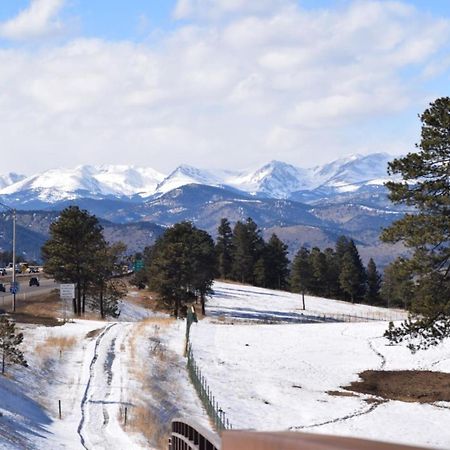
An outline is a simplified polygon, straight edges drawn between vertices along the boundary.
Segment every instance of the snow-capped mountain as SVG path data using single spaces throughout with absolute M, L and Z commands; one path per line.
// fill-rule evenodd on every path
M 18 182 L 22 180 L 27 177 L 24 175 L 22 175 L 12 172 L 5 175 L 0 175 L 0 189 L 2 189 L 8 186 Z
M 217 175 L 210 171 L 196 168 L 188 165 L 180 165 L 158 184 L 154 193 L 155 194 L 160 195 L 189 184 L 198 184 L 212 186 L 220 186 L 223 184 L 223 180 Z
M 232 186 L 238 189 L 253 195 L 260 195 L 271 198 L 276 198 L 281 199 L 289 197 L 291 193 L 302 189 L 307 189 L 311 187 L 311 175 L 308 169 L 302 169 L 286 163 L 278 161 L 272 161 L 253 172 L 234 175 L 230 174 L 228 178 L 224 180 L 224 184 Z
M 0 190 L 0 195 L 7 197 L 10 203 L 15 200 L 29 202 L 37 201 L 50 203 L 81 198 L 91 198 L 120 197 L 137 195 L 148 196 L 154 192 L 158 183 L 164 179 L 164 175 L 150 168 L 136 168 L 132 166 L 94 166 L 84 165 L 69 169 L 51 169 L 44 172 L 27 177 Z
M 173 190 L 191 184 L 219 187 L 254 197 L 281 199 L 291 199 L 308 203 L 320 201 L 321 197 L 328 201 L 335 195 L 349 194 L 356 195 L 364 190 L 365 197 L 368 191 L 379 189 L 387 177 L 387 162 L 393 158 L 385 152 L 367 155 L 354 155 L 336 160 L 327 164 L 310 168 L 302 168 L 278 161 L 272 161 L 255 170 L 247 171 L 206 170 L 186 165 L 180 165 L 167 176 L 151 168 L 147 168 L 124 165 L 112 165 L 96 166 L 84 165 L 66 169 L 53 169 L 27 177 L 15 174 L 11 174 L 0 177 L 0 197 L 6 203 L 20 207 L 38 208 L 64 201 L 79 199 L 117 199 L 138 202 L 148 198 L 160 197 Z

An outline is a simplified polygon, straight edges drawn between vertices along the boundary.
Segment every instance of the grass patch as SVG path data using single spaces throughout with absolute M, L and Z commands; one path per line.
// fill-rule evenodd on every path
M 42 357 L 46 359 L 58 357 L 61 357 L 64 352 L 69 350 L 77 343 L 77 339 L 72 336 L 48 336 L 45 341 L 35 346 L 35 353 Z

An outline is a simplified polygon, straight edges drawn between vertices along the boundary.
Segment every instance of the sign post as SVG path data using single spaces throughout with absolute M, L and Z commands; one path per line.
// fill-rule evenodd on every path
M 66 322 L 66 314 L 67 316 L 66 307 L 66 300 L 74 300 L 75 298 L 75 286 L 74 282 L 69 284 L 60 284 L 60 297 L 62 301 L 63 299 L 64 305 L 64 322 Z

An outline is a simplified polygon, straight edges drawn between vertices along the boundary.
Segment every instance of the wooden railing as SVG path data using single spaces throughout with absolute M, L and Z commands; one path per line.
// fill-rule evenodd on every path
M 206 429 L 194 421 L 183 419 L 175 419 L 172 423 L 172 433 L 169 442 L 169 450 L 426 450 L 422 448 L 389 443 L 344 437 L 295 432 L 282 432 L 278 433 L 270 432 L 240 431 L 224 430 L 220 436 Z

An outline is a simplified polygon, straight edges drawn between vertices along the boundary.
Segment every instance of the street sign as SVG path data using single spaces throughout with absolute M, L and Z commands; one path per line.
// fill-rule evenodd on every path
M 74 299 L 75 297 L 75 284 L 71 283 L 72 284 L 60 284 L 60 298 L 63 299 Z
M 135 260 L 133 266 L 134 271 L 136 272 L 142 270 L 144 266 L 144 261 L 142 260 Z
M 17 294 L 19 292 L 20 288 L 19 282 L 11 282 L 10 291 L 11 294 Z

